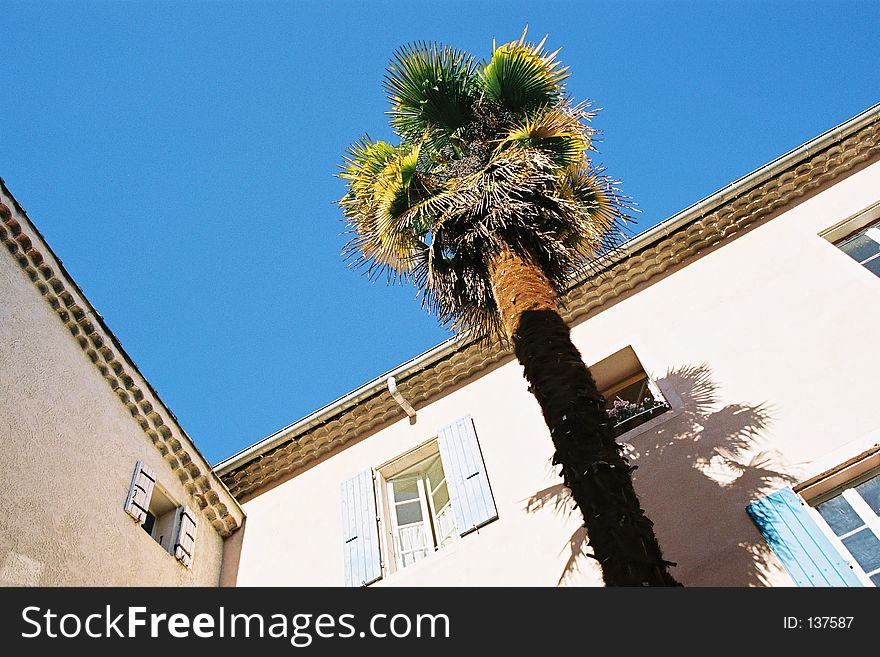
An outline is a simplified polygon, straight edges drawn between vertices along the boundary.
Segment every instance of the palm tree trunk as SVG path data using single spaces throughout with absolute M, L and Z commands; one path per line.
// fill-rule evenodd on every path
M 669 562 L 664 560 L 650 520 L 645 515 L 634 489 L 631 474 L 635 468 L 629 465 L 612 433 L 602 397 L 590 372 L 570 338 L 570 332 L 559 312 L 555 292 L 538 266 L 507 248 L 490 265 L 493 292 L 518 360 L 523 365 L 525 377 L 541 408 L 555 447 L 553 463 L 562 467 L 561 474 L 583 516 L 594 558 L 600 563 L 606 586 L 680 586 L 668 571 Z

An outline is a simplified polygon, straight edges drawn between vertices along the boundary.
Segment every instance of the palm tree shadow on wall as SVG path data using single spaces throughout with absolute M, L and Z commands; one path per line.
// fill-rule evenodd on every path
M 746 516 L 745 508 L 750 502 L 791 481 L 791 477 L 772 468 L 777 454 L 760 448 L 761 434 L 772 422 L 772 409 L 765 403 L 754 405 L 739 403 L 718 407 L 718 387 L 707 364 L 673 369 L 658 383 L 662 389 L 675 391 L 682 403 L 682 409 L 654 428 L 635 437 L 627 449 L 627 457 L 639 468 L 634 474 L 635 483 L 648 517 L 654 522 L 665 555 L 673 562 L 680 555 L 692 555 L 696 544 L 700 555 L 710 555 L 710 559 L 696 564 L 691 556 L 672 573 L 686 584 L 729 586 L 763 586 L 768 584 L 762 565 L 770 550 Z M 526 501 L 526 509 L 530 514 L 549 508 L 566 516 L 575 510 L 568 489 L 561 483 L 537 492 Z M 579 571 L 591 554 L 586 531 L 582 525 L 562 548 L 569 556 L 557 584 L 562 585 Z

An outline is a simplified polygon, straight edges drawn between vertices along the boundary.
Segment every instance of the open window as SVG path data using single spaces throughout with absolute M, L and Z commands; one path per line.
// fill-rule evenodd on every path
M 194 549 L 197 521 L 196 517 L 192 510 L 185 506 L 178 505 L 163 486 L 157 482 L 155 472 L 144 463 L 138 462 L 135 468 L 124 508 L 127 513 L 140 525 L 141 529 L 166 551 L 174 556 L 187 567 L 191 567 Z
M 365 586 L 394 571 L 409 567 L 497 519 L 498 515 L 472 419 L 466 416 L 441 429 L 434 438 L 376 467 L 364 470 L 341 483 L 344 566 L 346 586 Z
M 600 392 L 606 398 L 606 410 L 612 422 L 615 436 L 619 436 L 671 409 L 669 404 L 654 381 L 649 377 L 635 353 L 631 347 L 626 347 L 590 367 Z
M 455 518 L 445 473 L 437 441 L 433 440 L 405 458 L 395 461 L 402 461 L 405 469 L 401 470 L 399 462 L 396 468 L 394 462 L 378 470 L 385 482 L 389 521 L 389 527 L 397 568 L 406 567 L 453 542 L 457 537 Z M 419 459 L 410 465 L 406 462 Z
M 153 489 L 144 521 L 140 527 L 167 551 L 172 552 L 172 538 L 175 527 L 176 514 L 178 506 L 173 502 L 162 486 L 157 484 Z

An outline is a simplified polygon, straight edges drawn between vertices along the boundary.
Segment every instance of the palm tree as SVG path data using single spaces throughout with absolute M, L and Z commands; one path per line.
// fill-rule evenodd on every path
M 519 40 L 495 47 L 488 62 L 478 62 L 469 54 L 441 44 L 416 43 L 397 50 L 387 68 L 385 86 L 391 104 L 390 123 L 400 140 L 396 145 L 363 137 L 348 150 L 341 174 L 348 191 L 339 202 L 353 235 L 342 254 L 371 274 L 412 282 L 422 291 L 423 305 L 453 328 L 481 338 L 509 340 L 541 408 L 555 448 L 554 460 L 584 519 L 594 557 L 601 566 L 606 585 L 677 585 L 632 485 L 632 470 L 611 432 L 603 398 L 574 344 L 559 309 L 560 297 L 570 278 L 618 242 L 627 207 L 609 179 L 591 165 L 589 154 L 595 131 L 586 124 L 593 115 L 586 103 L 574 104 L 564 91 L 567 69 L 540 44 L 527 43 L 525 31 Z

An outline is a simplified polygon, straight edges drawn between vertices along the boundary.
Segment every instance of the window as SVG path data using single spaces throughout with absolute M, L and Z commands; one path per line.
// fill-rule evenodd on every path
M 669 410 L 670 406 L 653 380 L 648 376 L 632 348 L 627 347 L 590 367 L 601 393 L 606 399 L 606 410 L 612 422 L 615 436 L 619 436 Z
M 843 550 L 850 555 L 854 570 L 857 566 L 867 578 L 876 586 L 880 586 L 880 471 L 874 470 L 865 475 L 831 491 L 818 498 L 812 503 L 828 527 L 838 539 Z
M 176 518 L 177 507 L 158 483 L 153 489 L 146 515 L 140 527 L 167 551 L 171 552 L 171 540 Z
M 435 451 L 434 455 L 420 462 L 386 481 L 391 533 L 394 543 L 394 551 L 397 567 L 402 568 L 416 562 L 452 542 L 457 536 L 454 515 L 439 450 L 435 443 L 431 446 Z
M 495 520 L 498 516 L 473 422 L 469 416 L 440 429 L 435 437 L 409 451 L 374 468 L 366 469 L 341 483 L 343 550 L 346 586 L 365 586 L 396 570 L 407 568 Z
M 197 517 L 189 507 L 176 505 L 162 485 L 158 484 L 154 471 L 145 464 L 138 462 L 135 468 L 124 509 L 141 527 L 144 532 L 187 567 L 191 567 L 197 526 Z
M 748 505 L 747 511 L 778 559 L 797 586 L 850 587 L 880 586 L 880 468 L 880 447 L 875 446 L 793 488 L 786 486 Z
M 880 277 L 880 221 L 861 230 L 837 243 L 838 248 L 876 275 Z

